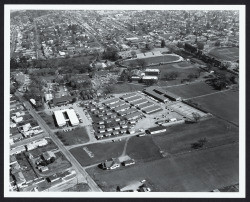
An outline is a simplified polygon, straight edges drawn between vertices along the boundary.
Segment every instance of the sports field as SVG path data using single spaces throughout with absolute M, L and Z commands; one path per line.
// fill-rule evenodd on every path
M 234 61 L 239 60 L 239 48 L 235 47 L 224 47 L 226 48 L 221 47 L 223 48 L 218 48 L 212 49 L 209 53 L 209 55 L 215 58 L 228 61 Z
M 192 99 L 193 102 L 198 103 L 200 104 L 202 108 L 203 108 L 214 115 L 215 115 L 225 120 L 227 120 L 234 123 L 234 124 L 239 125 L 239 91 L 230 90 L 228 91 L 219 93 L 206 96 Z
M 202 192 L 202 191 L 206 192 L 229 185 L 235 184 L 239 182 L 239 156 L 238 151 L 239 149 L 238 144 L 230 144 L 232 145 L 227 145 L 210 149 L 197 151 L 162 159 L 141 164 L 136 164 L 125 169 L 118 169 L 111 172 L 105 172 L 97 168 L 91 168 L 86 170 L 105 191 L 115 191 L 117 186 L 123 187 L 127 185 L 132 181 L 145 179 L 152 184 L 152 191 L 183 192 L 193 192 L 197 191 Z
M 152 57 L 144 58 L 141 59 L 147 62 L 147 64 L 156 64 L 164 62 L 174 62 L 179 60 L 180 58 L 180 56 L 176 55 L 171 55 L 173 54 L 167 55 L 169 54 L 165 55 Z M 132 59 L 124 61 L 123 62 L 124 65 L 128 65 L 134 62 L 136 62 L 137 59 Z
M 183 98 L 190 98 L 194 97 L 208 94 L 213 93 L 218 91 L 216 90 L 215 90 L 210 86 L 204 82 L 196 82 L 198 83 L 193 83 L 186 85 L 186 84 L 178 86 L 169 87 L 165 87 L 164 89 L 169 91 L 177 95 L 178 95 Z

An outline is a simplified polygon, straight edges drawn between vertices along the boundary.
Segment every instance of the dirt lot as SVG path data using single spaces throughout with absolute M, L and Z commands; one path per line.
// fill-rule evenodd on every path
M 55 133 L 60 140 L 61 140 L 63 144 L 67 146 L 72 145 L 78 144 L 85 143 L 89 141 L 89 137 L 88 135 L 85 127 L 77 127 L 70 131 L 65 132 L 63 131 L 57 132 Z
M 86 170 L 105 191 L 114 191 L 117 186 L 123 187 L 130 183 L 131 181 L 145 179 L 152 184 L 152 191 L 192 192 L 197 191 L 210 191 L 217 188 L 224 187 L 228 185 L 239 183 L 238 152 L 238 144 L 233 144 L 214 148 L 206 150 L 201 150 L 170 158 L 166 158 L 142 164 L 138 164 L 124 169 L 119 169 L 109 172 L 105 172 L 97 168 L 91 168 Z
M 194 97 L 211 93 L 217 92 L 217 90 L 215 90 L 210 86 L 204 82 L 196 82 L 198 83 L 194 83 L 186 85 L 177 86 L 169 87 L 165 87 L 164 89 L 176 94 L 183 98 L 190 98 Z
M 221 118 L 232 122 L 237 125 L 239 125 L 239 92 L 237 91 L 231 90 L 229 91 L 220 93 L 206 96 L 198 98 L 192 99 L 193 102 L 198 103 L 200 104 L 202 108 L 203 108 L 209 112 Z
M 213 57 L 224 60 L 231 61 L 235 61 L 239 59 L 239 48 L 235 47 L 228 47 L 224 48 L 215 48 L 209 52 L 209 56 L 210 55 Z
M 208 143 L 205 143 L 205 147 L 212 147 L 220 145 L 227 144 L 235 142 L 238 142 L 239 138 L 239 134 L 238 127 L 216 118 L 212 118 L 207 120 L 192 124 L 184 124 L 176 126 L 168 127 L 166 132 L 160 135 L 153 135 L 153 139 L 156 145 L 158 145 L 161 150 L 167 155 L 177 154 L 178 153 L 187 152 L 191 150 L 191 144 L 205 137 Z

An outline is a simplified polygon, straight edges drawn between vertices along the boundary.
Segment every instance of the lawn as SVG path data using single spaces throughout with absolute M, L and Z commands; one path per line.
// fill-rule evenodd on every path
M 54 116 L 46 114 L 45 112 L 38 112 L 38 113 L 41 117 L 51 129 L 57 129 L 56 125 L 57 127 L 57 125 L 56 121 L 54 117 Z
M 210 55 L 213 57 L 224 60 L 231 61 L 235 61 L 239 59 L 239 48 L 235 47 L 225 47 L 220 48 L 215 48 L 210 51 L 209 54 Z
M 117 142 L 99 143 L 93 144 L 86 146 L 82 146 L 71 149 L 70 151 L 82 166 L 86 166 L 98 163 L 102 163 L 104 161 L 108 159 L 113 158 L 119 157 L 122 153 L 124 145 L 125 145 L 125 141 L 119 141 L 121 142 Z M 87 150 L 93 154 L 93 157 L 91 158 L 86 151 Z
M 82 127 L 77 127 L 72 130 L 67 132 L 61 131 L 59 133 L 59 131 L 55 133 L 59 139 L 60 139 L 63 144 L 67 146 L 72 145 L 85 143 L 89 141 L 89 137 L 87 133 L 86 128 Z
M 148 87 L 143 84 L 139 83 L 129 83 L 125 82 L 127 83 L 121 83 L 113 84 L 112 87 L 112 93 L 123 93 L 137 91 L 141 91 L 145 88 Z
M 198 98 L 195 98 L 191 100 L 194 102 L 200 104 L 202 108 L 203 108 L 209 112 L 221 118 L 229 121 L 235 123 L 233 124 L 239 125 L 239 92 L 237 91 L 231 90 L 229 91 L 223 92 Z
M 213 147 L 225 144 L 233 143 L 234 142 L 238 142 L 239 138 L 239 132 L 238 127 L 217 118 L 212 118 L 207 120 L 201 121 L 197 123 L 191 124 L 184 124 L 176 126 L 168 127 L 166 132 L 160 135 L 153 135 L 153 139 L 156 145 L 160 148 L 162 152 L 164 152 L 166 156 L 189 151 L 194 149 L 191 148 L 191 144 L 196 142 L 201 139 L 206 138 L 207 142 L 204 147 Z
M 57 152 L 56 154 L 55 152 L 56 158 L 56 160 L 52 163 L 48 165 L 49 171 L 46 171 L 42 174 L 46 174 L 49 175 L 54 174 L 54 172 L 58 173 L 64 171 L 66 169 L 71 167 L 72 166 L 71 164 L 61 152 Z
M 93 155 L 92 159 L 87 153 L 83 146 L 71 149 L 70 151 L 80 163 L 83 166 L 91 165 L 93 164 L 100 163 L 106 160 L 106 159 L 119 157 L 122 153 L 124 148 L 125 142 L 123 139 L 122 141 L 116 142 L 98 143 L 85 146 Z M 145 137 L 141 138 L 135 137 L 133 137 L 129 139 L 126 150 L 125 154 L 129 156 L 134 159 L 135 159 L 136 162 L 143 162 L 150 161 L 161 158 L 161 155 L 158 148 L 154 143 L 152 139 L 152 137 Z
M 88 184 L 84 183 L 80 183 L 75 185 L 74 186 L 65 190 L 62 191 L 64 192 L 86 192 L 90 190 L 90 186 L 89 188 Z
M 180 97 L 185 98 L 190 98 L 202 95 L 204 95 L 212 93 L 217 92 L 217 90 L 215 90 L 210 86 L 204 82 L 196 82 L 198 83 L 193 83 L 186 85 L 185 83 L 185 85 L 169 87 L 165 87 L 164 89 L 173 93 L 180 96 Z
M 168 64 L 157 66 L 149 67 L 153 69 L 158 69 L 162 72 L 160 72 L 159 82 L 158 82 L 160 86 L 173 85 L 181 84 L 181 80 L 184 79 L 186 79 L 188 75 L 192 73 L 193 74 L 199 75 L 198 70 L 199 72 L 199 69 L 193 65 L 190 64 L 184 61 L 183 62 L 179 62 L 174 64 Z M 166 74 L 172 72 L 178 72 L 179 75 L 178 76 L 175 80 L 171 80 L 167 81 L 165 77 Z M 203 73 L 201 73 L 200 77 L 203 76 Z
M 104 191 L 115 191 L 117 186 L 123 187 L 130 183 L 131 181 L 145 179 L 149 182 L 154 185 L 152 191 L 177 192 L 207 192 L 219 188 L 238 183 L 239 181 L 239 153 L 238 155 L 239 148 L 237 143 L 232 145 L 227 145 L 206 150 L 202 150 L 175 156 L 171 158 L 166 158 L 142 164 L 138 164 L 128 167 L 125 169 L 119 169 L 108 172 L 103 171 L 97 168 L 91 168 L 86 170 L 93 178 L 97 184 L 101 186 Z

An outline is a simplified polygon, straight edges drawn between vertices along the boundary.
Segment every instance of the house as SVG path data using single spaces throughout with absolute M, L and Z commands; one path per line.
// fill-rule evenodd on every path
M 38 169 L 40 172 L 44 172 L 49 170 L 50 169 L 46 166 L 38 166 Z
M 48 182 L 53 183 L 51 182 L 55 182 L 61 179 L 59 178 L 61 177 L 57 176 L 57 174 L 55 174 L 47 178 L 48 180 Z
M 55 154 L 51 151 L 47 151 L 43 153 L 42 156 L 44 160 L 48 161 L 52 158 L 56 158 Z
M 20 152 L 26 151 L 25 146 L 21 145 L 23 146 L 19 146 L 11 149 L 10 151 L 10 155 L 17 154 L 22 153 Z
M 112 158 L 107 160 L 103 163 L 102 164 L 102 168 L 105 170 L 110 170 L 115 169 L 119 167 L 120 167 L 120 163 L 118 159 L 114 158 Z
M 26 181 L 26 180 L 22 172 L 20 171 L 18 172 L 14 174 L 13 173 L 16 183 L 16 185 L 19 187 L 17 188 L 21 188 L 25 185 Z
M 49 106 L 60 106 L 68 104 L 73 102 L 73 99 L 76 97 L 74 96 L 63 96 L 59 98 L 53 98 L 53 100 L 51 100 L 49 104 L 51 105 Z
M 128 159 L 130 160 L 127 160 L 122 163 L 124 165 L 122 166 L 127 166 L 135 164 L 135 161 L 132 159 Z
M 34 149 L 38 147 L 39 146 L 44 146 L 48 144 L 48 141 L 45 139 L 39 139 L 41 140 L 37 140 L 30 143 L 26 145 L 27 151 L 33 150 Z

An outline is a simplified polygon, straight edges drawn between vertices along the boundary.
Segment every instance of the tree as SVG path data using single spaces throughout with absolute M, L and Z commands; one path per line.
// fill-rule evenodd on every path
M 164 48 L 166 45 L 165 40 L 162 40 L 161 43 L 161 48 Z
M 109 85 L 107 86 L 103 89 L 103 91 L 105 94 L 109 94 L 113 92 L 114 91 L 114 87 Z
M 167 81 L 168 80 L 174 80 L 179 76 L 179 72 L 173 71 L 168 73 L 167 73 L 164 75 Z
M 147 62 L 143 59 L 137 59 L 136 61 L 138 65 L 141 69 L 143 69 L 147 66 Z
M 197 47 L 199 50 L 203 50 L 204 48 L 204 43 L 201 42 L 197 42 Z
M 192 115 L 195 122 L 198 122 L 199 121 L 201 117 L 199 113 L 193 112 Z
M 217 40 L 214 45 L 218 47 L 219 45 L 220 47 L 220 41 Z
M 152 80 L 154 79 L 150 80 L 145 80 L 144 83 L 148 86 L 150 86 L 158 82 L 156 81 L 158 80 Z
M 131 53 L 132 57 L 136 57 L 136 52 L 135 51 L 131 51 Z

